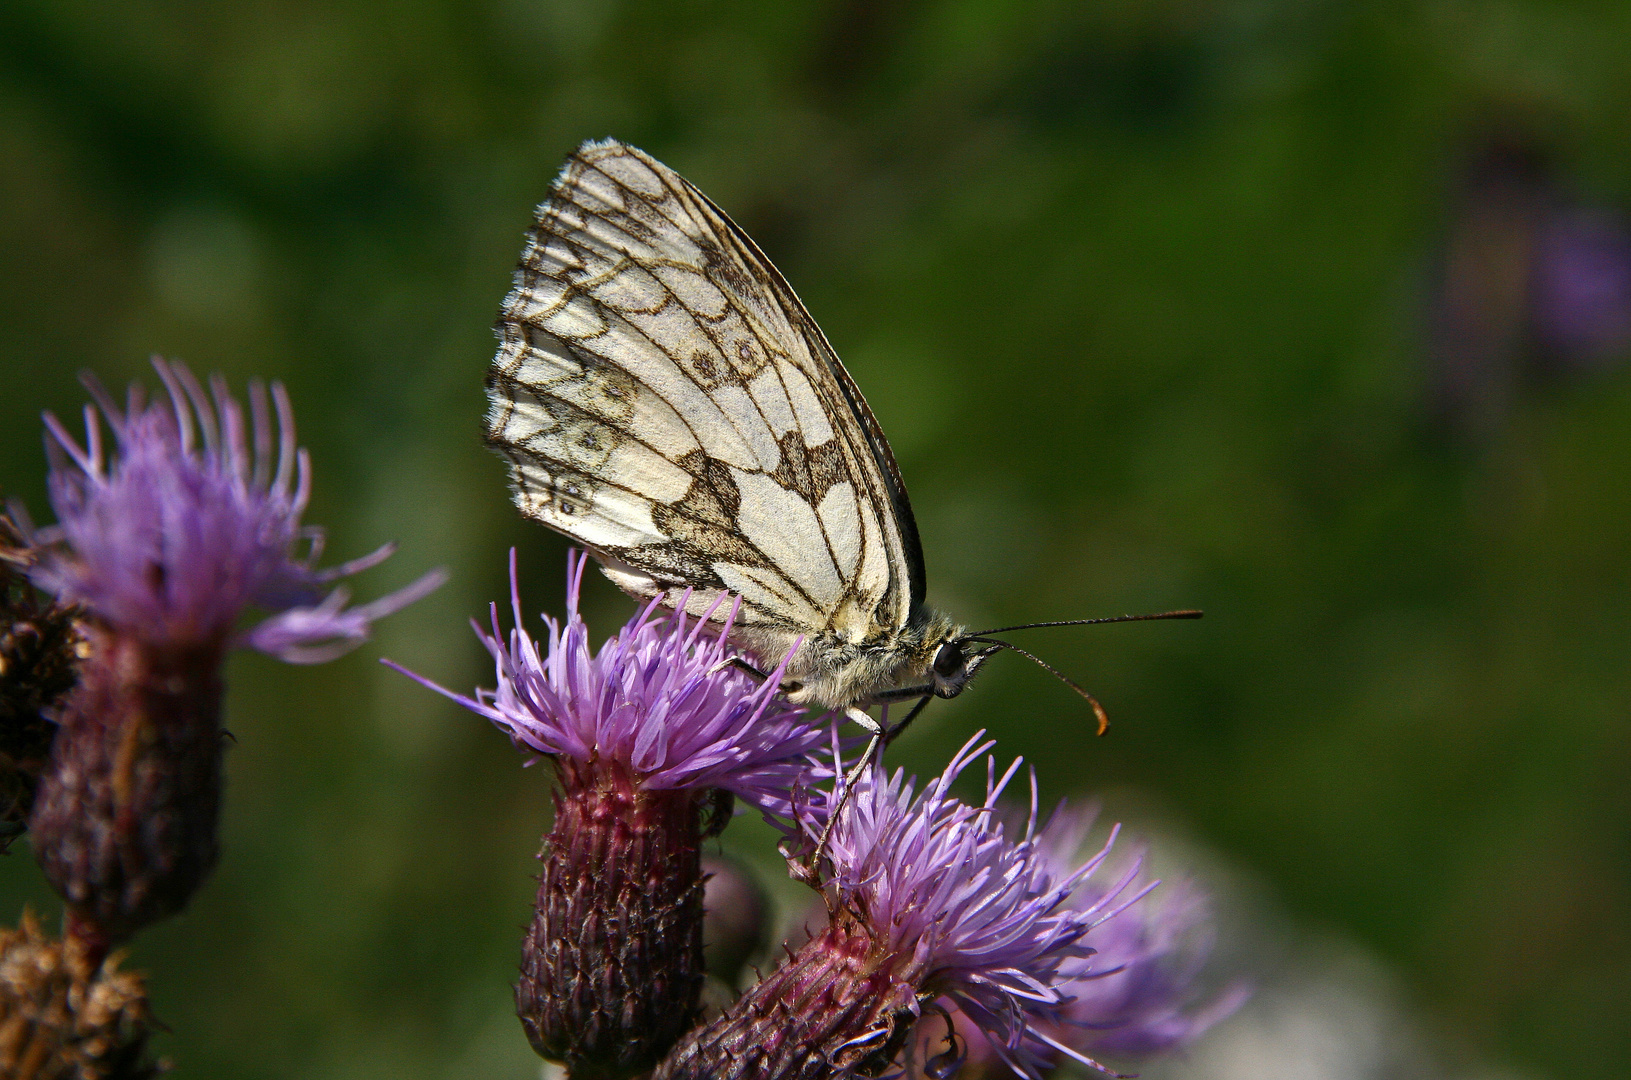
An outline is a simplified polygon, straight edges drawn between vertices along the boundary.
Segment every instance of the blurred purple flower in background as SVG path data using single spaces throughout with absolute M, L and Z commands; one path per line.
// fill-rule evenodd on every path
M 1530 278 L 1530 312 L 1537 345 L 1552 356 L 1560 368 L 1587 370 L 1622 356 L 1631 345 L 1631 234 L 1618 216 L 1604 209 L 1573 209 L 1556 212 L 1540 229 L 1535 241 Z
M 1577 377 L 1624 362 L 1631 354 L 1631 234 L 1622 215 L 1607 205 L 1580 197 L 1547 136 L 1520 122 L 1504 122 L 1469 139 L 1462 151 L 1446 209 L 1445 232 L 1427 299 L 1429 372 L 1435 408 L 1445 422 L 1478 439 L 1500 430 L 1526 382 Z
M 1118 905 L 1113 916 L 1098 921 L 1083 941 L 1093 949 L 1091 957 L 1067 964 L 1059 988 L 1071 997 L 1054 1035 L 1079 1051 L 1125 1057 L 1142 1057 L 1181 1049 L 1238 1008 L 1250 994 L 1246 984 L 1234 983 L 1202 1004 L 1199 977 L 1212 949 L 1212 926 L 1209 900 L 1198 888 L 1186 882 L 1168 883 L 1158 890 L 1135 881 L 1124 887 L 1137 901 Z M 1060 873 L 1077 863 L 1094 814 L 1073 813 L 1062 807 L 1039 838 Z M 1116 904 L 1103 883 L 1091 878 L 1080 885 L 1068 903 L 1083 911 L 1101 911 Z M 1141 851 L 1131 859 L 1129 870 L 1137 873 L 1144 859 Z

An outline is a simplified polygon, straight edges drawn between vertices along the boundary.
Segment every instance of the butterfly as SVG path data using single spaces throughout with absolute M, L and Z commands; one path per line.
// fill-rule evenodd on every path
M 751 239 L 698 188 L 635 147 L 608 140 L 586 142 L 571 156 L 535 218 L 496 328 L 501 343 L 488 376 L 487 441 L 509 464 L 516 504 L 524 514 L 564 534 L 593 554 L 608 577 L 630 595 L 720 618 L 722 593 L 741 598 L 732 642 L 768 667 L 784 660 L 782 689 L 792 702 L 842 711 L 872 736 L 863 763 L 933 697 L 956 697 L 995 651 L 1018 647 L 988 637 L 1017 627 L 972 633 L 925 603 L 925 563 L 910 503 L 891 447 L 861 393 L 792 288 Z M 865 706 L 918 700 L 905 719 L 886 732 Z M 1028 626 L 1124 621 L 1125 617 Z M 1194 617 L 1195 611 L 1132 618 Z

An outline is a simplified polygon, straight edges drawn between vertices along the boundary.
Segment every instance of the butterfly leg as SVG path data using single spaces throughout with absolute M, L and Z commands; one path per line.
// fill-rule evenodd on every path
M 770 676 L 739 656 L 734 656 L 720 662 L 711 669 L 709 674 L 713 674 L 724 670 L 729 667 L 733 667 L 755 678 L 761 682 L 767 681 Z M 782 693 L 787 694 L 795 692 L 800 688 L 800 683 L 785 681 L 778 688 Z
M 827 824 L 823 825 L 815 849 L 804 863 L 798 876 L 809 884 L 817 884 L 816 869 L 827 850 L 827 841 L 832 833 L 832 826 L 850 799 L 850 791 L 869 765 L 881 757 L 885 745 L 894 732 L 905 727 L 905 722 L 887 730 L 862 708 L 852 705 L 843 712 L 844 717 L 870 735 L 860 758 L 843 777 L 843 784 L 838 786 L 838 799 L 827 816 Z M 907 719 L 908 723 L 923 707 L 923 702 L 919 702 Z
M 898 723 L 886 728 L 865 711 L 855 706 L 850 706 L 846 711 L 847 718 L 870 733 L 870 738 L 865 751 L 845 776 L 838 800 L 828 818 L 810 865 L 812 869 L 824 853 L 834 823 L 847 800 L 851 790 L 865 769 L 880 758 L 884 748 L 915 719 L 931 699 L 932 694 L 924 694 L 915 704 L 906 716 Z
M 767 674 L 756 667 L 740 656 L 732 656 L 715 667 L 714 671 L 722 670 L 727 666 L 736 668 L 754 677 L 762 683 L 769 678 Z
M 852 788 L 869 764 L 880 754 L 886 738 L 884 726 L 863 710 L 852 705 L 845 710 L 846 718 L 866 730 L 870 736 L 866 750 L 844 776 L 837 790 L 837 800 L 830 810 L 815 849 L 794 871 L 794 876 L 814 886 L 819 886 L 817 868 L 826 851 L 829 838 L 838 816 L 847 802 Z
M 829 817 L 826 831 L 830 831 L 831 825 L 854 783 L 858 780 L 865 768 L 880 756 L 888 735 L 880 722 L 858 707 L 852 705 L 846 709 L 846 718 L 866 730 L 870 736 L 866 750 L 846 775 L 839 803 Z M 825 830 L 822 838 L 824 847 L 826 836 Z

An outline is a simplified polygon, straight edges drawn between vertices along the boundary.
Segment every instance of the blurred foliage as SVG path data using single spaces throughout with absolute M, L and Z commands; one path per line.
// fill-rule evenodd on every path
M 1045 796 L 1105 790 L 1108 809 L 1150 807 L 1267 881 L 1302 921 L 1352 935 L 1397 967 L 1422 1024 L 1457 1055 L 1583 1080 L 1631 1072 L 1631 725 L 1631 377 L 1608 362 L 1543 378 L 1520 331 L 1497 337 L 1503 391 L 1469 424 L 1443 408 L 1432 314 L 1480 192 L 1460 168 L 1490 138 L 1542 145 L 1555 198 L 1597 206 L 1631 205 L 1631 7 L 1617 2 L 1244 0 L 833 0 L 824 3 L 289 0 L 9 0 L 0 14 L 0 485 L 47 521 L 38 411 L 78 414 L 77 370 L 151 381 L 146 354 L 287 382 L 317 476 L 311 520 L 328 526 L 335 560 L 395 537 L 403 552 L 363 584 L 376 595 L 441 562 L 456 579 L 343 663 L 296 671 L 247 655 L 232 667 L 230 783 L 223 867 L 187 913 L 136 944 L 170 1053 L 188 1074 L 223 1078 L 527 1076 L 535 1070 L 509 1001 L 546 781 L 482 723 L 373 663 L 382 653 L 459 688 L 492 678 L 461 621 L 503 595 L 504 549 L 519 544 L 529 607 L 559 607 L 563 543 L 511 512 L 499 464 L 478 444 L 491 326 L 532 208 L 575 143 L 615 133 L 699 183 L 761 242 L 803 294 L 893 437 L 925 534 L 932 597 L 972 625 L 1200 605 L 1204 622 L 1033 633 L 1024 643 L 1088 683 L 1115 721 L 1098 741 L 1078 701 L 1012 656 L 891 752 L 921 772 L 981 725 L 1039 764 Z M 20 849 L 0 874 L 4 911 L 54 907 Z M 609 631 L 629 606 L 601 582 L 590 615 Z

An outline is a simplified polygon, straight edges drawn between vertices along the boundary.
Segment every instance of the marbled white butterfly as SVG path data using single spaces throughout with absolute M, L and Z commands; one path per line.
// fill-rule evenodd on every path
M 570 159 L 539 209 L 497 327 L 502 342 L 488 377 L 488 441 L 508 462 L 521 511 L 589 549 L 615 584 L 637 598 L 657 597 L 701 615 L 726 592 L 742 598 L 732 640 L 769 667 L 800 643 L 785 668 L 783 690 L 794 701 L 840 710 L 873 735 L 865 762 L 885 735 L 864 706 L 919 699 L 899 731 L 932 696 L 955 697 L 996 649 L 1017 647 L 986 636 L 1019 627 L 972 633 L 926 605 L 924 561 L 909 500 L 891 449 L 857 387 L 794 292 L 751 239 L 697 188 L 640 150 L 611 140 L 585 143 Z M 1193 617 L 1195 611 L 1134 618 Z

